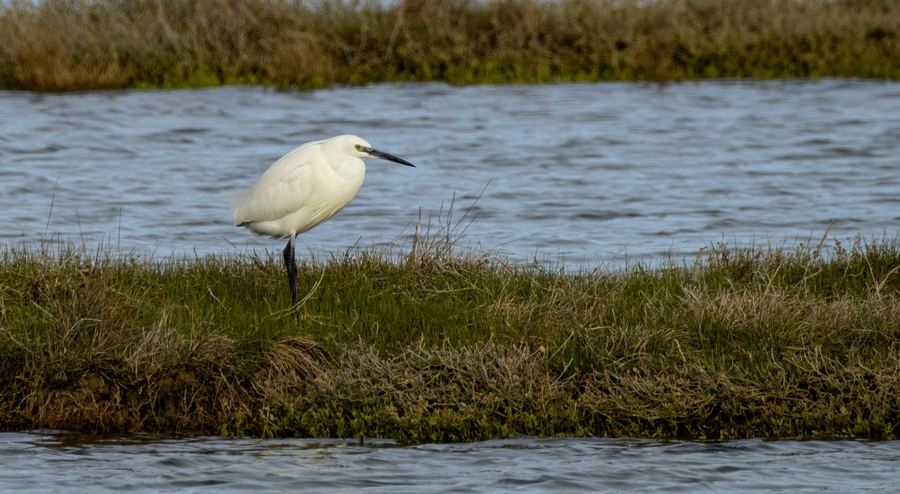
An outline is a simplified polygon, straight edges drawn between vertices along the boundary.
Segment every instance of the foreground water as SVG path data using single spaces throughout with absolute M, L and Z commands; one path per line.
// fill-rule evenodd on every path
M 667 442 L 615 439 L 513 439 L 467 444 L 404 446 L 385 441 L 308 440 L 298 439 L 271 440 L 203 438 L 165 439 L 143 436 L 102 438 L 54 434 L 0 433 L 0 486 L 7 492 L 109 491 L 128 492 L 346 492 L 424 493 L 503 492 L 601 492 L 605 491 L 678 492 L 853 492 L 892 491 L 900 480 L 900 441 L 871 442 L 849 441 L 746 440 L 723 442 Z
M 0 92 L 0 208 L 6 217 L 0 226 L 0 242 L 14 245 L 43 238 L 156 255 L 280 250 L 281 244 L 234 228 L 220 189 L 247 187 L 276 159 L 302 142 L 344 133 L 357 133 L 379 148 L 417 163 L 416 169 L 370 160 L 367 181 L 356 200 L 332 220 L 301 237 L 301 251 L 330 252 L 406 239 L 422 213 L 427 220 L 456 198 L 454 225 L 483 189 L 484 194 L 458 228 L 465 231 L 464 243 L 504 252 L 518 259 L 532 256 L 583 263 L 690 256 L 711 243 L 781 245 L 821 236 L 833 219 L 832 238 L 895 235 L 900 227 L 900 84 L 891 82 L 827 80 L 819 81 L 710 81 L 669 85 L 631 84 L 588 84 L 452 87 L 440 84 L 387 85 L 306 92 L 282 92 L 253 87 L 229 87 L 189 91 L 125 91 L 54 95 Z

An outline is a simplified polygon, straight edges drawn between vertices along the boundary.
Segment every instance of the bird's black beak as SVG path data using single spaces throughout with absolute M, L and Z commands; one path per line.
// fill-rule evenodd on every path
M 387 153 L 377 150 L 373 148 L 369 147 L 363 151 L 375 158 L 378 158 L 394 162 L 408 166 L 415 167 L 412 163 Z

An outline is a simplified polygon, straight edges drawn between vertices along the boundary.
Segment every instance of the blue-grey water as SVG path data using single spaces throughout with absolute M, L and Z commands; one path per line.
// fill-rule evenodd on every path
M 722 442 L 664 442 L 634 439 L 509 439 L 467 444 L 400 446 L 388 441 L 363 441 L 291 439 L 277 440 L 205 438 L 178 439 L 135 436 L 104 438 L 26 433 L 0 433 L 0 488 L 4 492 L 40 493 L 61 492 L 311 492 L 440 493 L 514 492 L 781 492 L 796 493 L 843 492 L 895 492 L 900 478 L 900 441 L 871 442 L 851 441 L 746 440 Z
M 344 133 L 357 133 L 378 148 L 417 163 L 416 169 L 373 160 L 359 197 L 333 219 L 300 237 L 301 250 L 316 253 L 408 241 L 420 216 L 437 227 L 455 196 L 453 227 L 463 243 L 519 259 L 538 258 L 584 265 L 691 257 L 701 248 L 720 241 L 741 245 L 790 245 L 828 233 L 833 238 L 897 236 L 900 221 L 900 83 L 844 80 L 816 81 L 709 81 L 680 84 L 586 84 L 452 87 L 440 84 L 385 85 L 306 92 L 284 92 L 252 87 L 229 87 L 190 91 L 124 91 L 53 95 L 0 91 L 0 246 L 37 245 L 41 240 L 153 256 L 280 251 L 282 244 L 233 227 L 220 190 L 248 186 L 275 160 L 300 143 Z M 98 438 L 56 434 L 0 433 L 0 492 L 116 491 L 131 492 L 325 492 L 366 490 L 371 492 L 730 491 L 817 492 L 893 491 L 900 480 L 900 442 L 808 441 L 657 442 L 645 440 L 519 439 L 460 445 L 399 446 L 384 442 L 128 437 Z
M 421 214 L 434 224 L 456 196 L 451 225 L 464 234 L 460 244 L 501 252 L 515 259 L 541 258 L 577 264 L 618 263 L 627 259 L 659 260 L 694 256 L 700 248 L 722 241 L 735 245 L 784 245 L 821 237 L 834 219 L 829 235 L 834 238 L 895 236 L 900 228 L 900 83 L 846 80 L 792 81 L 710 81 L 675 84 L 581 84 L 453 87 L 441 84 L 409 84 L 292 92 L 250 87 L 230 87 L 185 91 L 121 91 L 50 95 L 0 91 L 0 243 L 13 245 L 46 239 L 159 256 L 281 250 L 282 244 L 233 227 L 220 190 L 247 187 L 275 160 L 300 143 L 344 133 L 359 134 L 378 148 L 415 162 L 415 169 L 370 159 L 366 182 L 356 199 L 336 217 L 300 237 L 301 252 L 331 252 L 407 240 Z

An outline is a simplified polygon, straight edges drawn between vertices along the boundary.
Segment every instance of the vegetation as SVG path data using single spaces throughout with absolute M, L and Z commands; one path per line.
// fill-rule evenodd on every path
M 894 439 L 900 419 L 900 241 L 889 239 L 765 249 L 714 246 L 684 265 L 570 272 L 533 265 L 515 265 L 490 256 L 457 255 L 448 240 L 418 236 L 408 254 L 371 250 L 301 263 L 298 277 L 306 315 L 299 325 L 291 312 L 283 267 L 274 258 L 220 257 L 161 261 L 90 253 L 76 249 L 5 249 L 0 256 L 0 429 L 53 428 L 103 432 L 142 431 L 338 437 L 389 437 L 404 441 L 465 441 L 513 435 L 636 436 L 714 438 L 839 435 Z
M 385 5 L 378 1 L 180 0 L 14 0 L 0 4 L 0 88 L 42 91 L 64 91 L 135 87 L 190 87 L 242 83 L 312 88 L 335 84 L 361 84 L 390 81 L 447 81 L 453 84 L 527 82 L 621 80 L 674 80 L 728 77 L 833 77 L 900 78 L 900 1 L 883 0 L 403 0 Z

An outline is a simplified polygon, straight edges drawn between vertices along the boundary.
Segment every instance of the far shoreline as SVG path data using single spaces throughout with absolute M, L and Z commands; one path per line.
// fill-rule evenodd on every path
M 133 88 L 142 89 L 198 88 L 240 84 L 304 90 L 328 87 L 407 82 L 445 82 L 453 85 L 620 81 L 668 82 L 728 78 L 746 79 L 845 78 L 900 80 L 900 4 L 887 0 L 853 2 L 732 0 L 728 2 L 664 0 L 649 3 L 594 0 L 479 2 L 465 0 L 403 1 L 389 7 L 372 2 L 353 5 L 327 1 L 314 6 L 259 0 L 218 1 L 156 0 L 146 3 L 123 3 L 110 0 L 92 0 L 75 5 L 44 0 L 0 6 L 0 89 L 59 92 Z

